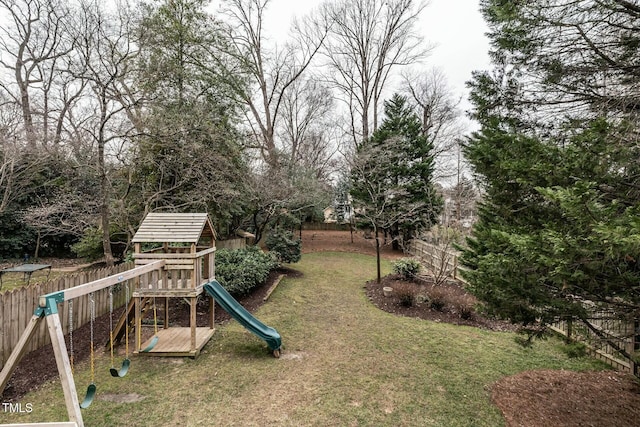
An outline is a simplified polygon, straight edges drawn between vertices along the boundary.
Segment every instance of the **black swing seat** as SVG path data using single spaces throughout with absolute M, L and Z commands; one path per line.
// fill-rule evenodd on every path
M 95 384 L 91 383 L 88 388 L 85 397 L 81 403 L 80 402 L 80 407 L 81 409 L 85 409 L 89 407 L 92 403 L 95 397 L 97 388 Z
M 147 347 L 139 351 L 144 353 L 149 352 L 156 346 L 159 340 L 159 338 L 156 334 L 156 336 L 154 336 Z
M 110 372 L 112 377 L 117 377 L 121 378 L 125 376 L 128 372 L 131 363 L 130 359 L 126 358 L 123 361 L 122 366 L 119 370 L 114 367 L 110 368 Z

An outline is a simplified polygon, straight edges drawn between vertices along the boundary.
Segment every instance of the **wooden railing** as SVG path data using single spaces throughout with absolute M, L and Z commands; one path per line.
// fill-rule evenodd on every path
M 134 295 L 139 296 L 149 295 L 154 296 L 192 296 L 191 293 L 200 294 L 196 290 L 201 288 L 204 284 L 215 276 L 215 254 L 216 248 L 204 248 L 194 253 L 188 252 L 190 248 L 178 247 L 168 247 L 164 253 L 163 249 L 134 254 L 135 266 L 143 266 L 163 259 L 165 264 L 163 269 L 150 277 L 141 277 Z

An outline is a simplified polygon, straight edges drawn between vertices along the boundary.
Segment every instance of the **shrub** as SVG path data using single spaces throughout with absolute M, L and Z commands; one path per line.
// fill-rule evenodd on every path
M 268 236 L 265 243 L 270 252 L 274 253 L 279 261 L 283 263 L 293 263 L 298 262 L 301 258 L 302 241 L 298 239 L 295 239 L 293 235 L 290 231 L 280 229 L 278 230 L 273 230 Z
M 431 289 L 428 293 L 429 297 L 430 305 L 431 308 L 437 311 L 443 311 L 449 299 L 447 291 L 445 289 L 436 286 Z
M 417 294 L 417 289 L 413 284 L 409 283 L 399 283 L 394 286 L 394 292 L 397 296 L 401 305 L 405 307 L 411 307 L 416 304 Z
M 398 274 L 405 279 L 411 279 L 417 276 L 420 270 L 421 266 L 420 262 L 418 260 L 411 258 L 403 258 L 393 262 L 392 266 L 394 273 Z
M 90 228 L 85 230 L 84 234 L 80 241 L 72 245 L 71 249 L 78 257 L 85 258 L 92 261 L 99 259 L 104 256 L 104 252 L 102 240 L 102 231 L 97 228 Z
M 476 300 L 473 296 L 469 295 L 464 295 L 457 298 L 454 304 L 455 308 L 459 315 L 462 319 L 469 320 L 473 319 L 475 312 Z
M 268 277 L 271 270 L 277 268 L 277 261 L 269 254 L 265 253 L 256 247 L 247 247 L 249 248 L 231 250 L 229 249 L 221 249 L 216 252 L 216 278 L 225 289 L 231 294 L 235 296 L 243 295 L 249 292 L 255 287 L 261 285 Z

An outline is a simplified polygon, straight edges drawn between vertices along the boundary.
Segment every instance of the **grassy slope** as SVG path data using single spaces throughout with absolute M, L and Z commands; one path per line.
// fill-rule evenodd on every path
M 561 345 L 556 339 L 541 342 L 526 350 L 514 342 L 514 335 L 392 316 L 373 307 L 364 296 L 363 285 L 375 272 L 375 258 L 351 254 L 322 253 L 305 255 L 296 267 L 305 274 L 300 279 L 285 279 L 257 315 L 263 322 L 279 330 L 286 348 L 281 359 L 272 359 L 265 344 L 234 322 L 221 327 L 198 359 L 134 358 L 129 375 L 123 379 L 111 379 L 108 374 L 109 360 L 105 354 L 97 362 L 98 401 L 82 413 L 87 426 L 147 426 L 246 425 L 313 426 L 377 425 L 496 426 L 503 424 L 500 412 L 489 402 L 489 387 L 497 379 L 523 370 L 541 368 L 568 369 L 590 369 L 602 366 L 589 359 L 567 359 L 560 350 Z M 10 415 L 0 412 L 0 422 L 59 421 L 67 419 L 60 385 L 57 381 L 26 397 L 22 403 L 33 403 L 32 414 Z M 104 400 L 110 394 L 136 394 L 145 399 L 136 403 L 116 403 Z M 89 383 L 88 366 L 83 366 L 75 376 L 80 390 Z

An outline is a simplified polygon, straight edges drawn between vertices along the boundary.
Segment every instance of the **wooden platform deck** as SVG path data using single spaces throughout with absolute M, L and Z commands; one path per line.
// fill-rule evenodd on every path
M 196 346 L 195 350 L 191 350 L 191 328 L 187 327 L 172 327 L 167 329 L 160 329 L 158 332 L 158 341 L 154 348 L 148 352 L 142 352 L 134 351 L 135 354 L 147 356 L 169 356 L 182 357 L 186 356 L 193 357 L 197 357 L 202 349 L 208 342 L 215 333 L 215 329 L 207 327 L 200 327 L 196 328 Z M 153 338 L 153 337 L 140 345 L 143 349 L 147 347 Z
M 191 287 L 190 281 L 185 281 L 179 280 L 177 285 L 172 283 L 175 287 L 170 288 L 166 288 L 161 279 L 151 287 L 147 288 L 142 288 L 134 290 L 133 297 L 180 297 L 178 298 L 187 297 L 196 297 L 202 294 L 203 292 L 205 281 L 196 287 Z

